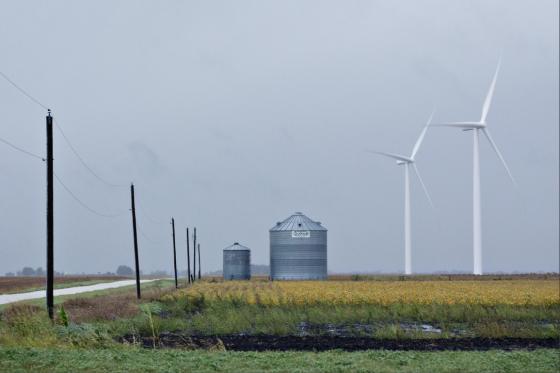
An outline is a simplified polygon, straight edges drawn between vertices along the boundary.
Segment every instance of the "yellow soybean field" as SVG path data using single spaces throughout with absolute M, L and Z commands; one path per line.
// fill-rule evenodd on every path
M 229 301 L 249 304 L 276 305 L 306 305 L 321 304 L 344 305 L 377 304 L 386 305 L 398 303 L 411 304 L 436 304 L 523 305 L 548 306 L 560 304 L 560 285 L 557 279 L 551 280 L 513 280 L 491 281 L 324 281 L 265 282 L 261 281 L 201 282 L 168 296 L 174 298 L 189 297 L 198 298 L 203 297 L 208 301 Z

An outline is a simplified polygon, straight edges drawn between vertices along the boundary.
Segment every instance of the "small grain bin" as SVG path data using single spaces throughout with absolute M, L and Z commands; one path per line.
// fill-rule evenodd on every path
M 250 249 L 236 242 L 234 244 L 228 247 L 223 250 L 223 276 L 224 280 L 248 280 L 251 278 L 250 263 Z
M 312 220 L 300 212 L 297 212 L 270 229 L 270 268 L 272 280 L 323 280 L 327 278 L 327 229 L 319 223 Z

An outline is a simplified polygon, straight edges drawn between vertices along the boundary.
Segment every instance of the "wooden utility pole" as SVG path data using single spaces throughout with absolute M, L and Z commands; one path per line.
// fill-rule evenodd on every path
M 172 228 L 173 248 L 174 270 L 175 278 L 175 287 L 178 288 L 177 266 L 176 253 L 176 249 L 175 230 L 174 219 L 172 216 L 171 221 Z
M 54 203 L 53 199 L 54 195 L 53 174 L 54 176 L 53 163 L 53 121 L 49 108 L 46 120 L 47 156 L 46 160 L 47 162 L 47 254 L 46 269 L 47 275 L 46 298 L 46 303 L 49 317 L 53 320 L 54 298 L 53 300 L 54 278 Z
M 196 239 L 197 239 L 196 234 L 196 227 L 194 227 L 193 238 L 193 258 L 194 256 L 193 265 L 193 279 L 196 279 L 196 272 L 197 274 L 196 267 L 197 254 L 196 251 L 197 246 Z
M 201 262 L 200 249 L 200 245 L 199 243 L 197 247 L 198 249 L 198 279 L 201 279 Z
M 139 299 L 141 298 L 140 281 L 140 274 L 138 254 L 138 250 L 137 229 L 136 221 L 135 202 L 134 185 L 135 184 L 131 183 L 131 208 L 132 216 L 133 230 L 134 246 L 135 264 L 136 280 L 137 298 Z
M 191 282 L 191 275 L 190 256 L 190 243 L 189 228 L 186 228 L 187 246 L 187 283 L 190 284 Z

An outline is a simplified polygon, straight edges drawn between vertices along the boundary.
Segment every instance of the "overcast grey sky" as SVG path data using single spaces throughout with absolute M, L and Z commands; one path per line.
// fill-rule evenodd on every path
M 558 0 L 394 1 L 0 1 L 0 70 L 47 106 L 85 161 L 102 177 L 119 185 L 135 181 L 139 206 L 138 223 L 147 238 L 140 236 L 140 265 L 146 271 L 172 268 L 170 216 L 177 220 L 179 265 L 186 268 L 184 226 L 198 226 L 205 270 L 221 269 L 221 250 L 236 240 L 251 248 L 253 263 L 268 264 L 268 229 L 297 210 L 328 227 L 328 267 L 330 272 L 402 271 L 404 266 L 403 231 L 403 170 L 390 160 L 364 152 L 367 148 L 408 154 L 434 106 L 436 121 L 477 120 L 501 51 L 504 56 L 488 124 L 519 185 L 515 189 L 485 138 L 481 143 L 483 261 L 484 271 L 558 271 L 559 213 Z M 416 178 L 412 179 L 413 272 L 472 270 L 472 135 L 451 128 L 430 128 L 416 161 L 437 207 L 432 211 Z M 104 214 L 124 213 L 116 218 L 102 218 L 80 207 L 59 184 L 55 184 L 55 268 L 67 272 L 114 271 L 119 264 L 134 264 L 128 188 L 103 185 L 81 165 L 59 133 L 55 132 L 55 173 L 84 202 Z M 45 265 L 45 163 L 0 144 L 0 273 Z M 33 153 L 45 154 L 45 111 L 0 78 L 1 137 Z

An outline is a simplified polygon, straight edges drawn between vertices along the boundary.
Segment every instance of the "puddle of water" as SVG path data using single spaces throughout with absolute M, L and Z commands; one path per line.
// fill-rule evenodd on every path
M 400 326 L 403 330 L 407 331 L 416 332 L 421 332 L 430 334 L 441 334 L 442 330 L 431 325 L 427 324 L 421 324 L 405 323 L 401 323 Z
M 297 326 L 297 335 L 300 336 L 323 335 L 338 336 L 342 337 L 351 336 L 371 336 L 377 331 L 389 325 L 385 323 L 367 324 L 360 323 L 346 324 L 334 324 L 330 323 L 322 324 L 311 324 L 307 322 L 300 322 Z M 438 335 L 442 334 L 442 329 L 429 324 L 399 323 L 400 328 L 406 332 L 423 333 L 427 335 Z M 463 335 L 465 331 L 456 328 L 452 334 Z

